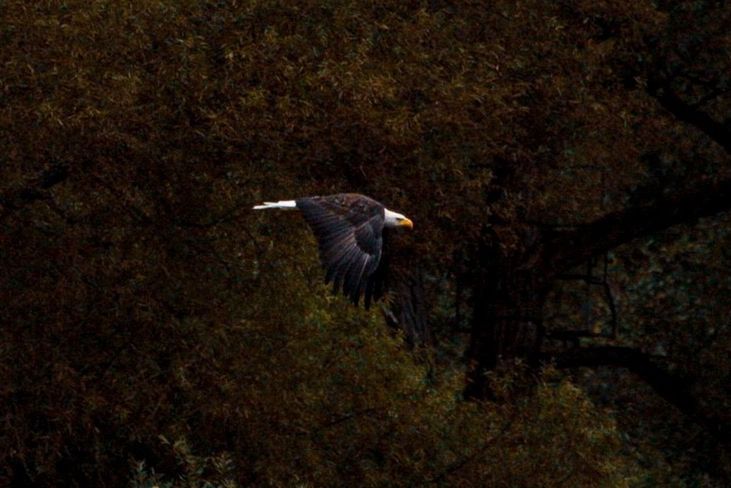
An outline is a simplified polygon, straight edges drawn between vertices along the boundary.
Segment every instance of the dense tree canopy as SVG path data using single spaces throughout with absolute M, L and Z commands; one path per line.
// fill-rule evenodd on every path
M 0 484 L 90 486 L 252 486 L 726 486 L 729 482 L 731 307 L 731 103 L 729 95 L 731 9 L 722 1 L 342 1 L 4 1 L 0 10 Z M 345 191 L 365 193 L 412 218 L 415 232 L 396 238 L 395 280 L 383 309 L 359 310 L 325 288 L 312 235 L 298 214 L 255 214 L 252 203 Z

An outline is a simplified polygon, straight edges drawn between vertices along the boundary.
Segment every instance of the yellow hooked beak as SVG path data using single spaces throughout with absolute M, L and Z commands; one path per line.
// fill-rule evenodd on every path
M 408 229 L 413 229 L 413 223 L 410 219 L 406 218 L 403 219 L 399 221 L 399 223 L 400 226 L 410 228 Z

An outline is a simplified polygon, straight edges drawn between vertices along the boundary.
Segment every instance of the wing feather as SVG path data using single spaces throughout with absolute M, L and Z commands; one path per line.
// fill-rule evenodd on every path
M 336 270 L 333 281 L 334 291 L 336 293 L 340 292 L 347 293 L 348 287 L 348 283 L 346 279 L 347 273 L 351 264 L 358 258 L 358 250 L 353 246 L 344 256 L 340 261 L 335 264 Z
M 343 288 L 343 293 L 346 294 L 355 302 L 357 297 L 361 279 L 360 272 L 363 268 L 363 264 L 369 259 L 361 254 L 355 257 L 349 264 L 345 277 Z
M 357 305 L 362 294 L 366 293 L 366 308 L 370 305 L 371 299 L 379 295 L 376 293 L 378 286 L 371 282 L 381 260 L 382 248 L 382 234 L 384 223 L 384 206 L 365 196 L 353 194 L 339 194 L 323 197 L 309 197 L 296 200 L 296 204 L 316 236 L 322 264 L 326 271 L 326 282 L 332 282 L 334 293 L 341 292 Z
M 362 259 L 362 261 L 355 277 L 355 281 L 356 285 L 351 294 L 351 300 L 357 305 L 360 297 L 363 293 L 368 281 L 367 279 L 363 279 L 368 268 L 369 263 L 367 259 Z

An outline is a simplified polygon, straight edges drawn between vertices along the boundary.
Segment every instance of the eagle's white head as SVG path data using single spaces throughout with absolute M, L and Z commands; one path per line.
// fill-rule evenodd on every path
M 413 222 L 402 214 L 397 212 L 392 211 L 384 207 L 384 226 L 392 228 L 397 227 L 406 227 L 412 230 L 413 226 Z

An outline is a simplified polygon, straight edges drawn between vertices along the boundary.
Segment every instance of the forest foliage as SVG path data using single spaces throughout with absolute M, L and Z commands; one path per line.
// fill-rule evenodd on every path
M 731 177 L 729 150 L 720 136 L 729 132 L 729 9 L 724 2 L 702 1 L 341 1 L 0 1 L 0 484 L 47 486 L 722 486 L 731 476 L 727 445 L 622 369 L 567 370 L 518 363 L 487 374 L 494 396 L 489 402 L 464 400 L 466 329 L 478 284 L 479 250 L 491 244 L 529 269 L 538 229 L 577 227 L 618 211 Z M 700 411 L 719 425 L 729 425 L 731 245 L 729 217 L 723 213 L 646 235 L 607 254 L 608 289 L 568 280 L 552 286 L 544 316 L 549 333 L 572 328 L 598 333 L 575 344 L 637 348 L 687 383 Z M 347 191 L 366 193 L 415 221 L 414 233 L 399 237 L 411 250 L 410 266 L 424 273 L 435 346 L 411 349 L 385 324 L 379 308 L 355 309 L 324 286 L 311 233 L 296 213 L 257 215 L 249 209 L 257 202 Z M 608 288 L 620 315 L 611 338 Z M 572 346 L 557 340 L 547 350 Z

